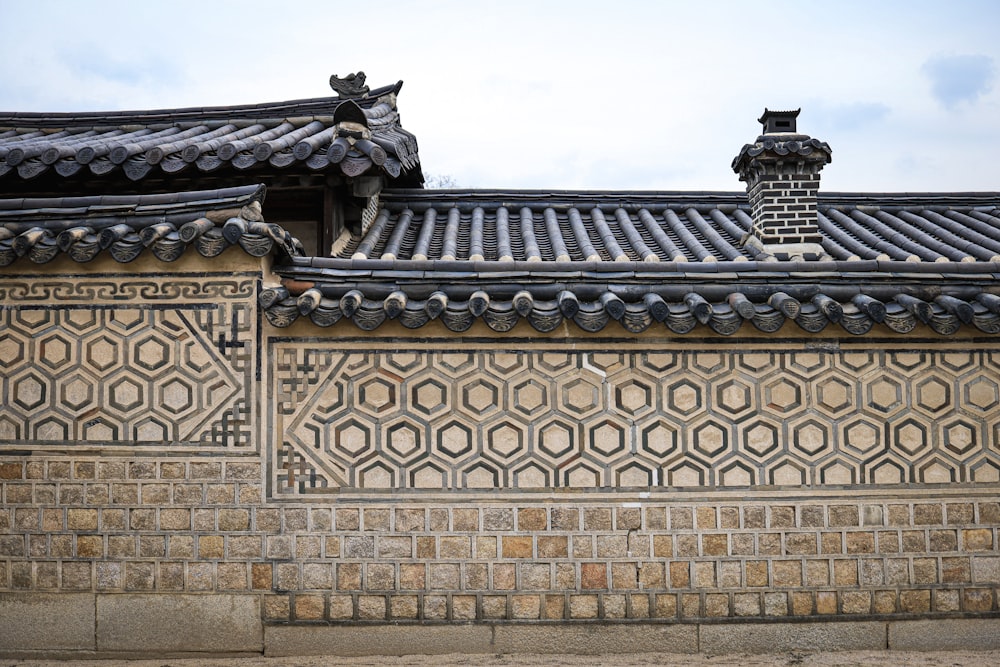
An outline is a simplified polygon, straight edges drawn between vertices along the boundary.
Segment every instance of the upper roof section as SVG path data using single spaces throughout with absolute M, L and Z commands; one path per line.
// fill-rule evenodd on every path
M 383 208 L 364 237 L 344 245 L 337 257 L 344 259 L 512 261 L 543 262 L 662 262 L 765 261 L 757 246 L 744 244 L 753 226 L 746 197 L 739 193 L 619 193 L 516 191 L 405 191 L 383 192 Z M 1000 262 L 1000 193 L 928 194 L 819 194 L 818 221 L 826 259 L 943 262 Z
M 416 186 L 422 182 L 416 138 L 401 127 L 395 100 L 403 82 L 373 90 L 363 86 L 364 74 L 360 73 L 344 79 L 330 79 L 339 96 L 240 106 L 84 113 L 0 113 L 0 188 L 5 179 L 33 179 L 47 173 L 67 178 L 82 175 L 113 178 L 117 174 L 135 182 L 147 177 L 247 171 L 256 168 L 338 173 L 351 177 L 381 172 L 390 184 Z

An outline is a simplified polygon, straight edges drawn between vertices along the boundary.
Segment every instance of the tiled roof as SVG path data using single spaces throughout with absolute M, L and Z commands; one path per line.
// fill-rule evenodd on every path
M 741 193 L 629 193 L 511 191 L 410 191 L 383 192 L 383 208 L 364 238 L 345 246 L 339 257 L 361 259 L 407 259 L 563 261 L 743 261 L 760 259 L 752 248 L 740 243 L 752 226 L 746 196 Z M 1000 262 L 1000 193 L 946 194 L 819 194 L 819 225 L 825 252 L 834 260 L 873 259 L 908 261 Z
M 820 202 L 826 259 L 787 263 L 751 253 L 739 242 L 748 227 L 741 195 L 721 193 L 566 193 L 450 191 L 398 191 L 385 193 L 384 206 L 365 238 L 352 240 L 337 258 L 302 257 L 301 245 L 278 226 L 265 223 L 261 214 L 262 185 L 222 190 L 154 195 L 0 200 L 0 267 L 25 258 L 43 264 L 62 252 L 83 263 L 104 250 L 121 263 L 130 261 L 147 249 L 160 260 L 173 261 L 190 246 L 209 258 L 237 243 L 255 257 L 273 252 L 282 285 L 263 290 L 259 302 L 272 325 L 287 326 L 302 316 L 322 327 L 347 319 L 365 331 L 393 319 L 412 329 L 437 319 L 452 331 L 466 331 L 479 319 L 497 333 L 510 332 L 522 320 L 544 333 L 570 322 L 586 332 L 598 332 L 615 322 L 631 334 L 662 327 L 665 333 L 769 334 L 792 322 L 810 334 L 829 329 L 859 335 L 874 330 L 905 334 L 924 326 L 941 335 L 955 334 L 964 326 L 989 334 L 1000 334 L 1000 214 L 994 194 L 912 195 L 824 195 Z M 831 227 L 845 240 L 831 244 Z
M 272 253 L 284 259 L 302 254 L 301 244 L 279 226 L 263 222 L 259 205 L 265 193 L 262 185 L 218 190 L 149 195 L 1 199 L 0 204 L 0 266 L 10 265 L 22 257 L 35 263 L 47 263 L 63 252 L 77 262 L 88 262 L 104 251 L 120 262 L 130 262 L 147 249 L 161 261 L 175 261 L 190 246 L 206 257 L 214 257 L 232 245 L 240 245 L 249 255 L 262 256 Z
M 860 335 L 880 325 L 895 333 L 908 333 L 923 323 L 939 334 L 951 334 L 968 324 L 985 333 L 1000 333 L 1000 194 L 820 195 L 824 259 L 783 263 L 755 253 L 741 243 L 751 226 L 744 195 L 723 193 L 596 193 L 570 192 L 398 191 L 383 193 L 383 207 L 365 237 L 346 243 L 336 258 L 300 258 L 274 268 L 285 279 L 283 287 L 265 291 L 260 300 L 271 323 L 282 327 L 303 316 L 324 327 L 347 317 L 362 329 L 373 329 L 390 318 L 415 328 L 437 318 L 453 331 L 465 331 L 479 318 L 497 332 L 508 332 L 523 318 L 539 331 L 551 331 L 569 319 L 585 331 L 600 331 L 613 320 L 633 334 L 658 325 L 680 335 L 702 326 L 727 336 L 742 331 L 776 332 L 789 319 L 810 333 L 832 326 Z
M 369 92 L 366 98 L 347 100 L 332 97 L 243 106 L 89 113 L 0 113 L 0 179 L 32 179 L 50 172 L 66 178 L 82 172 L 97 176 L 120 173 L 134 182 L 152 175 L 248 169 L 259 166 L 282 170 L 300 166 L 313 171 L 334 171 L 351 177 L 378 170 L 391 180 L 402 177 L 405 183 L 420 184 L 419 160 L 415 137 L 400 126 L 395 98 L 403 82 Z M 359 109 L 368 131 L 353 127 L 349 130 L 339 123 L 359 117 L 351 109 Z

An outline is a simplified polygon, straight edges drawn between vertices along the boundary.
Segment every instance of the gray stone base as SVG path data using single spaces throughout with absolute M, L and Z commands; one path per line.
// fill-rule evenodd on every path
M 1000 650 L 1000 619 L 947 619 L 888 622 L 888 648 L 892 650 L 911 651 L 989 651 Z
M 95 657 L 119 655 L 230 655 L 261 654 L 263 650 L 263 628 L 260 620 L 259 597 L 252 595 L 187 595 L 1 594 L 0 599 L 0 655 L 7 657 Z
M 168 657 L 265 655 L 270 656 L 319 655 L 354 656 L 377 655 L 551 653 L 579 654 L 678 653 L 728 654 L 803 651 L 894 650 L 899 651 L 1000 650 L 1000 618 L 949 618 L 918 620 L 870 620 L 756 623 L 734 622 L 702 623 L 570 623 L 560 622 L 453 624 L 262 625 L 257 595 L 2 594 L 0 598 L 0 658 Z
M 260 620 L 259 597 L 251 595 L 139 595 L 124 594 L 97 596 L 96 650 L 104 652 L 123 652 L 141 650 L 147 653 L 158 653 L 175 651 L 216 653 L 261 652 L 263 648 L 263 634 Z
M 742 624 L 724 623 L 700 626 L 699 645 L 700 652 L 712 654 L 753 653 L 779 653 L 793 651 L 821 651 L 878 650 L 886 648 L 886 624 L 882 622 L 848 621 L 844 622 L 772 623 L 748 623 Z
M 95 632 L 95 596 L 91 594 L 8 594 L 0 594 L 0 654 L 5 654 L 9 651 L 44 651 L 50 653 L 62 651 L 92 651 L 96 649 Z

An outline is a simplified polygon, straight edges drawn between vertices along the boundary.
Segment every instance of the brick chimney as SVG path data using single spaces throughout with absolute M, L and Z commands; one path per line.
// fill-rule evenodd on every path
M 796 132 L 796 120 L 801 110 L 787 111 L 773 111 L 766 109 L 758 120 L 763 126 L 763 132 L 753 144 L 746 144 L 732 163 L 733 169 L 745 183 L 754 223 L 751 237 L 747 242 L 765 255 L 780 259 L 818 259 L 824 255 L 817 220 L 817 195 L 820 178 L 819 172 L 833 158 L 830 146 L 824 142 Z

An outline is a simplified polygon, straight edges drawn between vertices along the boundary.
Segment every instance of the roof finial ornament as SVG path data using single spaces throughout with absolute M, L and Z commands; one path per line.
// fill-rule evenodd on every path
M 335 74 L 331 76 L 329 82 L 332 89 L 337 93 L 340 98 L 347 99 L 361 98 L 366 97 L 369 91 L 369 87 L 365 85 L 366 75 L 362 70 L 358 72 L 349 74 L 345 77 L 341 78 Z

